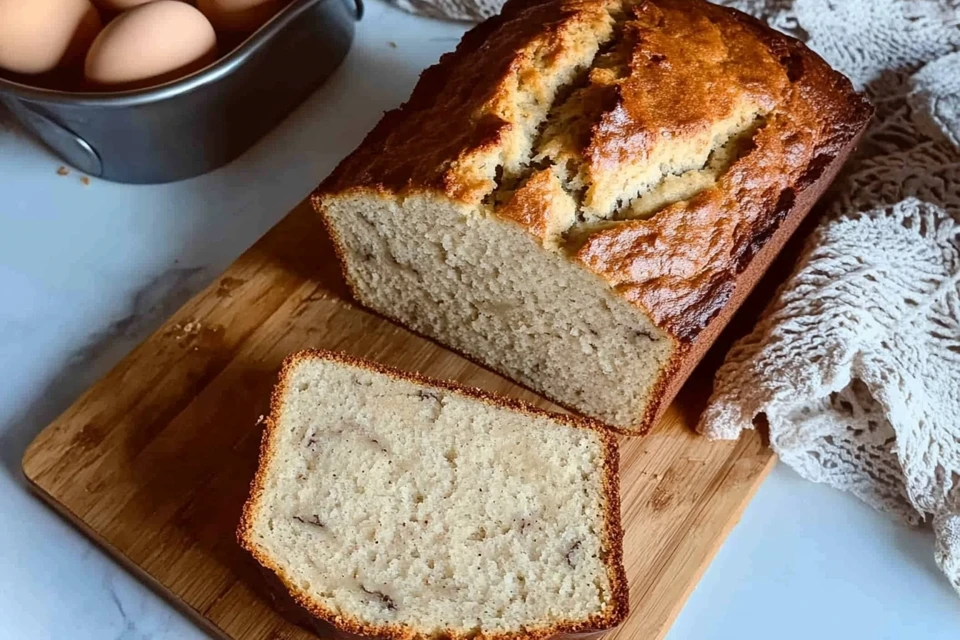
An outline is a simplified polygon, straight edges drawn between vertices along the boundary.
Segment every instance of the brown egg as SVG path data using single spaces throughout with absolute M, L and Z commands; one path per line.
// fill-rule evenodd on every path
M 217 30 L 238 33 L 251 33 L 257 29 L 285 6 L 289 4 L 291 0 L 198 0 L 197 5 L 200 11 L 204 13 Z
M 90 44 L 101 30 L 102 24 L 96 9 L 89 0 L 0 0 L 0 68 L 20 74 L 42 74 L 80 61 Z
M 113 89 L 135 88 L 159 84 L 187 74 L 209 64 L 216 58 L 216 36 L 213 28 L 207 19 L 193 6 L 174 0 L 159 0 L 132 9 L 120 15 L 107 25 L 96 39 L 87 54 L 84 71 L 86 80 L 93 85 Z
M 123 11 L 152 1 L 153 0 L 93 0 L 102 11 L 115 12 Z

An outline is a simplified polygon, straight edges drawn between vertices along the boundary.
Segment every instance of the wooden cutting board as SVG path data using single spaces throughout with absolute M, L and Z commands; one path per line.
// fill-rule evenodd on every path
M 449 378 L 557 409 L 551 403 L 442 348 L 354 305 L 342 280 L 330 244 L 316 215 L 303 203 L 242 256 L 221 277 L 193 299 L 36 438 L 24 455 L 24 474 L 41 497 L 215 636 L 241 640 L 310 638 L 314 636 L 275 613 L 255 563 L 237 546 L 234 533 L 256 464 L 260 431 L 257 418 L 267 412 L 268 396 L 281 360 L 290 352 L 310 346 L 341 350 L 440 378 Z M 630 584 L 631 614 L 627 622 L 607 638 L 661 638 L 773 462 L 773 454 L 752 431 L 734 443 L 717 443 L 698 437 L 691 431 L 709 390 L 712 366 L 706 362 L 693 376 L 663 420 L 644 438 L 620 438 L 625 564 Z

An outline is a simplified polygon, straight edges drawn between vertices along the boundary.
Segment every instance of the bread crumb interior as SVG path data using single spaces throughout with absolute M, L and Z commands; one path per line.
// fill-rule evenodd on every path
M 331 611 L 375 624 L 408 625 L 424 632 L 493 633 L 567 620 L 585 620 L 610 608 L 612 595 L 603 542 L 606 498 L 602 483 L 604 444 L 597 432 L 561 424 L 546 417 L 525 415 L 453 393 L 319 359 L 298 364 L 289 377 L 274 438 L 276 455 L 268 461 L 265 487 L 254 516 L 251 537 L 260 550 L 274 559 L 292 584 Z

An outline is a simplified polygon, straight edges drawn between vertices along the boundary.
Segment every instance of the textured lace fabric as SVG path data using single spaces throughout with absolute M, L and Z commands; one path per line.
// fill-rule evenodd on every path
M 735 344 L 717 375 L 714 392 L 698 428 L 709 437 L 729 439 L 765 420 L 772 445 L 782 460 L 808 479 L 850 491 L 873 506 L 915 525 L 931 517 L 937 538 L 936 560 L 960 593 L 960 52 L 960 0 L 729 0 L 725 3 L 766 19 L 773 26 L 803 40 L 866 91 L 877 108 L 876 117 L 853 158 L 827 198 L 828 213 L 807 244 L 803 258 L 751 334 Z
M 399 7 L 409 12 L 435 18 L 466 21 L 479 21 L 497 14 L 506 0 L 389 0 Z

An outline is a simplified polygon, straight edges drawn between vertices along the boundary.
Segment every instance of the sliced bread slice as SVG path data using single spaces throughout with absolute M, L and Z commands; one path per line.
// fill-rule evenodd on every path
M 627 614 L 627 585 L 622 561 L 617 442 L 601 425 L 581 418 L 548 413 L 525 404 L 448 382 L 436 381 L 332 352 L 306 351 L 287 357 L 275 390 L 263 440 L 260 463 L 238 532 L 240 543 L 279 578 L 297 602 L 315 616 L 347 632 L 408 640 L 418 638 L 537 638 L 607 629 L 621 622 Z

